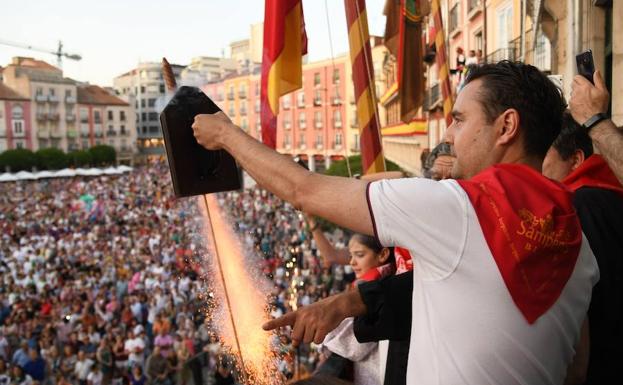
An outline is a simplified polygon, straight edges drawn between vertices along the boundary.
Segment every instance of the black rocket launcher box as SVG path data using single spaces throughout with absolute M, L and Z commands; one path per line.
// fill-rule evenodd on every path
M 224 150 L 208 150 L 198 144 L 193 134 L 192 124 L 196 115 L 201 114 L 212 114 L 222 110 L 200 90 L 195 87 L 181 86 L 160 115 L 160 119 L 173 186 L 176 197 L 185 197 L 210 193 L 240 189 L 242 184 L 241 179 L 242 175 L 233 157 Z

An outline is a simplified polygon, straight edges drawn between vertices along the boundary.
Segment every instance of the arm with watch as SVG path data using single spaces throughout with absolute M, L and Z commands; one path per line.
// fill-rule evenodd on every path
M 569 107 L 573 118 L 587 130 L 595 146 L 608 164 L 621 183 L 623 183 L 623 130 L 618 128 L 607 114 L 609 99 L 609 93 L 600 72 L 595 70 L 593 77 L 594 85 L 580 74 L 574 77 Z

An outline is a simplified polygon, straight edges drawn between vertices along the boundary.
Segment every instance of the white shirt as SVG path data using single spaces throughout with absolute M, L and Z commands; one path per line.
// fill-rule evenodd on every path
M 93 372 L 93 371 L 88 374 L 87 379 L 91 384 L 92 385 L 101 385 L 103 380 L 103 376 L 102 372 L 99 370 L 95 372 Z
M 412 302 L 412 326 L 407 375 L 407 383 L 420 385 L 439 384 L 520 384 L 525 385 L 562 384 L 569 364 L 574 356 L 574 349 L 590 301 L 592 288 L 598 279 L 597 264 L 585 238 L 573 273 L 555 304 L 532 325 L 527 322 L 513 301 L 489 249 L 474 209 L 467 195 L 455 180 L 438 182 L 416 178 L 370 183 L 368 197 L 377 235 L 384 246 L 398 245 L 409 249 L 414 261 L 414 280 Z

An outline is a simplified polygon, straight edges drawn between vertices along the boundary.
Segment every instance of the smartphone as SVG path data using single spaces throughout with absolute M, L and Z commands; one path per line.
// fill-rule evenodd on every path
M 593 75 L 595 71 L 594 63 L 593 58 L 592 51 L 590 49 L 577 55 L 576 56 L 576 61 L 578 74 L 584 77 L 592 83 L 593 83 Z

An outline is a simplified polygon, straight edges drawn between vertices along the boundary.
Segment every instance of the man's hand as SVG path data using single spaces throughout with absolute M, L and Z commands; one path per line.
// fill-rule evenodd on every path
M 602 77 L 600 71 L 596 70 L 593 76 L 594 85 L 590 83 L 587 79 L 580 75 L 575 75 L 572 85 L 571 97 L 569 101 L 569 107 L 574 120 L 580 124 L 584 123 L 593 116 L 598 113 L 604 113 L 608 111 L 609 95 L 608 90 Z
M 308 343 L 313 342 L 317 344 L 322 343 L 326 335 L 337 327 L 345 318 L 365 314 L 366 308 L 357 289 L 351 291 L 332 296 L 293 312 L 288 313 L 282 317 L 269 321 L 262 326 L 264 330 L 272 330 L 281 327 L 292 326 L 293 328 L 291 336 L 294 346 L 298 346 L 302 342 Z
M 223 148 L 224 144 L 224 138 L 226 135 L 234 130 L 238 129 L 223 112 L 218 112 L 214 114 L 204 114 L 196 115 L 192 126 L 195 138 L 200 145 L 210 150 L 215 150 Z

